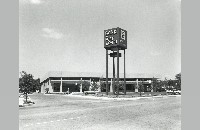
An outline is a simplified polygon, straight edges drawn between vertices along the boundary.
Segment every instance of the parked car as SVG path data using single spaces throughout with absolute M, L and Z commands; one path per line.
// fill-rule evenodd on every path
M 177 95 L 181 95 L 181 91 L 179 90 L 175 91 L 174 91 Z
M 91 94 L 95 94 L 100 92 L 98 91 L 84 91 L 85 96 L 86 95 Z
M 173 90 L 167 90 L 167 92 L 166 90 L 167 94 L 172 95 L 180 95 L 181 93 L 181 91 L 180 90 L 176 90 L 172 91 Z
M 19 107 L 23 107 L 24 106 L 24 102 L 23 98 L 19 98 Z
M 26 95 L 21 94 L 20 96 L 19 94 L 19 96 L 20 103 L 22 99 L 24 104 L 26 101 Z M 31 103 L 35 104 L 28 95 L 27 97 L 27 103 Z

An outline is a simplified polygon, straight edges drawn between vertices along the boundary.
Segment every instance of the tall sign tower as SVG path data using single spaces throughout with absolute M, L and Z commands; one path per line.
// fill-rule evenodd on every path
M 127 31 L 118 27 L 116 28 L 115 28 L 104 30 L 104 47 L 106 50 L 106 93 L 108 96 L 108 55 L 110 55 L 110 57 L 113 57 L 113 78 L 114 94 L 120 95 L 119 94 L 119 85 L 120 87 L 119 78 L 119 57 L 121 57 L 121 53 L 119 53 L 120 50 L 124 50 L 124 82 L 123 86 L 124 90 L 124 94 L 126 95 L 126 86 L 125 63 L 125 49 L 127 49 Z M 117 57 L 117 80 L 115 83 L 115 65 L 114 58 Z M 113 53 L 108 54 L 109 49 Z M 115 88 L 117 88 L 117 92 L 116 90 Z

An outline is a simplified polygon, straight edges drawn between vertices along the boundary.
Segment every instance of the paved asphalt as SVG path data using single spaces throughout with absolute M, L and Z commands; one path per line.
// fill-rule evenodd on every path
M 121 130 L 181 130 L 181 97 L 166 97 L 143 99 L 128 101 L 121 100 L 117 101 L 113 100 L 107 100 L 91 99 L 76 97 L 71 97 L 63 95 L 52 95 L 34 94 L 30 95 L 31 99 L 36 103 L 30 106 L 26 106 L 22 108 L 19 108 L 19 130 L 66 130 L 64 129 L 74 130 L 72 129 L 79 130 L 81 129 L 86 130 Z

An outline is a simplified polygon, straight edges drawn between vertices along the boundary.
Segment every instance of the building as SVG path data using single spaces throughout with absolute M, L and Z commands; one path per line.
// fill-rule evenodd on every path
M 57 71 L 49 71 L 41 80 L 41 93 L 45 93 L 47 91 L 50 93 L 64 93 L 68 91 L 68 88 L 70 92 L 82 92 L 82 88 L 81 90 L 78 85 L 79 83 L 82 87 L 82 84 L 80 84 L 84 81 L 89 81 L 90 85 L 92 82 L 93 81 L 97 81 L 98 84 L 100 84 L 100 82 L 106 82 L 105 74 L 99 73 L 80 72 L 75 72 Z M 151 84 L 153 77 L 156 78 L 160 78 L 160 76 L 159 75 L 147 74 L 126 74 L 126 88 L 127 92 L 138 92 L 138 88 L 137 87 L 139 83 L 142 83 L 144 86 L 144 92 L 147 92 L 152 91 L 151 88 L 152 87 Z M 108 81 L 109 89 L 108 87 L 109 92 L 112 92 L 112 88 L 113 84 L 112 79 L 112 74 L 109 74 L 108 77 Z M 120 74 L 119 77 L 120 77 L 120 81 L 123 81 L 124 79 L 123 74 Z M 101 90 L 104 91 L 106 90 Z

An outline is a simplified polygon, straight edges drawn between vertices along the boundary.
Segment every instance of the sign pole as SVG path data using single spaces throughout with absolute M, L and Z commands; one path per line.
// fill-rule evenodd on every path
M 106 48 L 106 95 L 108 95 L 108 50 Z
M 126 96 L 126 78 L 125 65 L 125 48 L 124 50 L 124 93 Z
M 113 95 L 115 92 L 115 61 L 114 60 L 115 56 L 113 56 L 113 85 L 112 87 L 113 91 Z M 113 52 L 114 54 L 114 51 Z
M 117 48 L 117 97 L 119 94 L 119 48 Z

